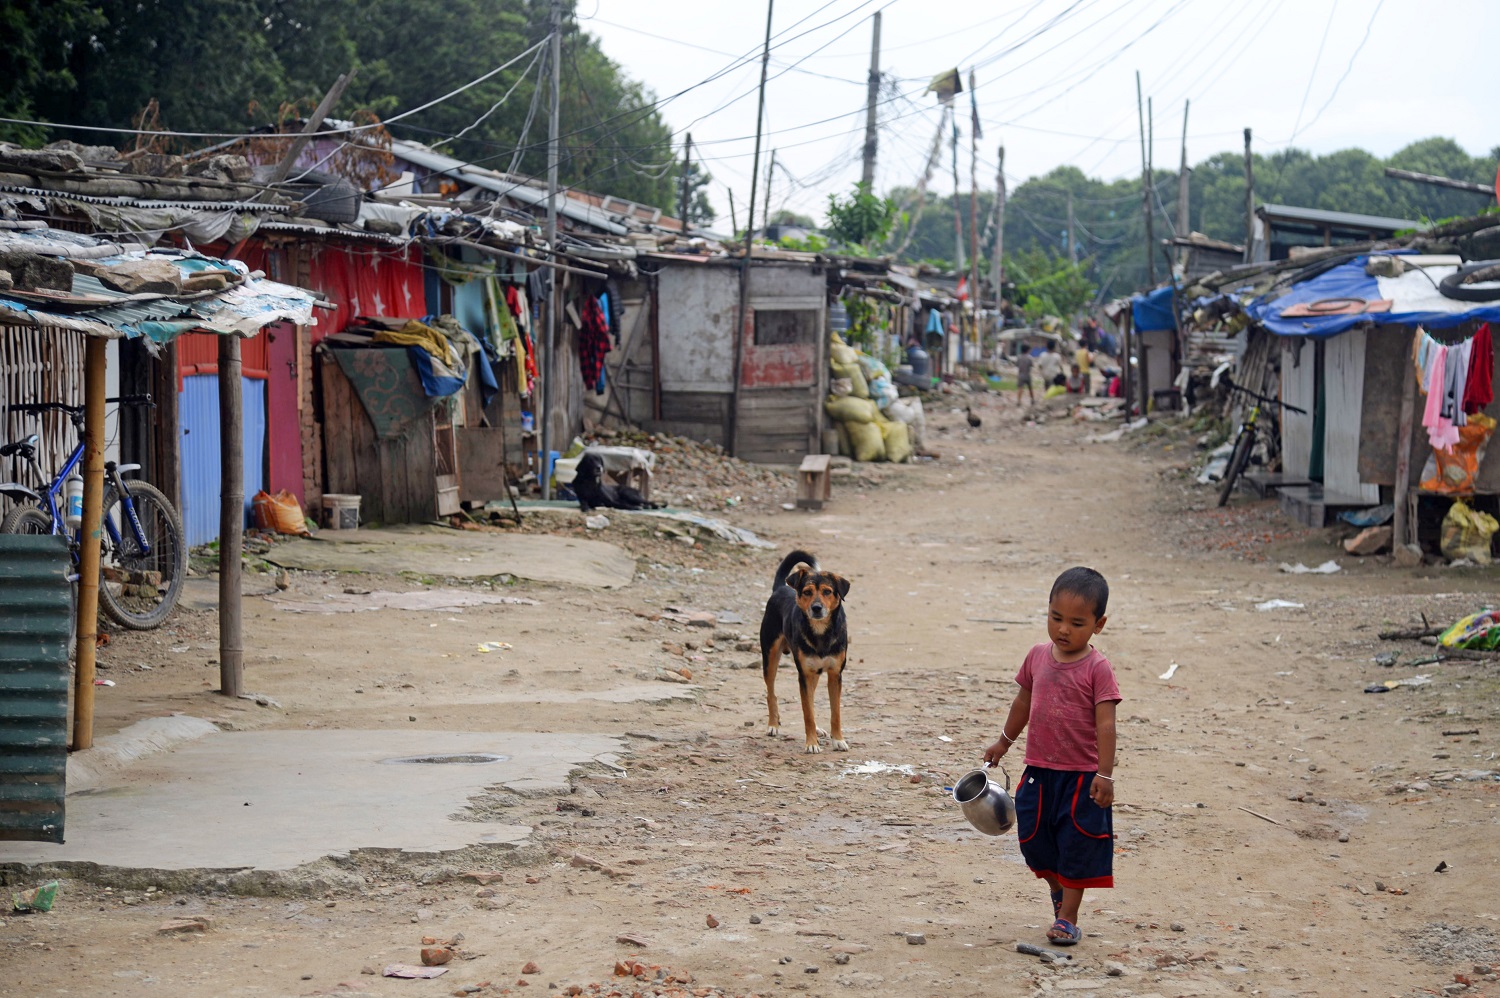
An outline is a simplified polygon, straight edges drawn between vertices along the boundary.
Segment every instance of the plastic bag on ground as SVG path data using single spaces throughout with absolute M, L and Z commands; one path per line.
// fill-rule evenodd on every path
M 1439 638 L 1439 642 L 1442 647 L 1478 650 L 1494 650 L 1500 647 L 1500 610 L 1489 610 L 1464 617 L 1449 628 Z
M 1495 420 L 1480 412 L 1468 417 L 1468 425 L 1458 428 L 1459 441 L 1446 450 L 1435 450 L 1429 456 L 1424 468 L 1420 488 L 1429 492 L 1452 494 L 1472 493 L 1475 478 L 1484 459 L 1486 448 L 1496 425 Z
M 854 460 L 862 462 L 871 462 L 883 460 L 885 456 L 884 438 L 880 426 L 872 422 L 848 422 L 846 425 L 852 446 Z
M 920 398 L 898 398 L 886 409 L 886 416 L 890 419 L 905 423 L 910 427 L 910 440 L 913 447 L 919 449 L 925 444 L 925 414 Z
M 869 382 L 869 391 L 871 399 L 876 402 L 878 408 L 885 409 L 899 398 L 899 393 L 889 377 L 880 377 Z
M 888 422 L 877 424 L 882 433 L 887 460 L 896 463 L 904 463 L 912 457 L 912 445 L 910 439 L 910 427 L 905 422 Z
M 1442 521 L 1440 539 L 1440 550 L 1443 555 L 1451 560 L 1468 559 L 1479 565 L 1488 565 L 1492 563 L 1491 548 L 1492 537 L 1500 526 L 1494 517 L 1474 509 L 1461 500 L 1455 500 Z
M 257 529 L 291 535 L 309 535 L 305 516 L 295 495 L 287 490 L 282 490 L 273 496 L 263 490 L 256 493 L 252 499 L 252 515 Z

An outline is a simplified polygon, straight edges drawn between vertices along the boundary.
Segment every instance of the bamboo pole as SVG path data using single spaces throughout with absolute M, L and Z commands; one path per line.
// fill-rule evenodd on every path
M 236 698 L 242 692 L 243 656 L 241 588 L 244 514 L 242 361 L 240 337 L 233 335 L 223 335 L 219 337 L 218 362 L 221 468 L 221 512 L 219 556 L 219 617 L 221 694 Z
M 107 339 L 90 335 L 85 342 L 85 372 L 84 387 L 85 407 L 82 526 L 80 530 L 79 573 L 77 608 L 77 641 L 72 751 L 79 751 L 93 746 L 94 688 L 97 644 L 104 478 L 105 414 Z

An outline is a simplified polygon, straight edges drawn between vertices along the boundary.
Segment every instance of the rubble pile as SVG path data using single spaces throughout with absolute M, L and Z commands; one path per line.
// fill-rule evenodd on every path
M 652 483 L 652 498 L 672 506 L 710 510 L 746 505 L 763 508 L 776 507 L 796 496 L 795 469 L 752 464 L 727 455 L 719 446 L 682 437 L 628 430 L 609 435 L 601 434 L 598 442 L 616 446 L 633 446 L 654 451 L 656 458 Z

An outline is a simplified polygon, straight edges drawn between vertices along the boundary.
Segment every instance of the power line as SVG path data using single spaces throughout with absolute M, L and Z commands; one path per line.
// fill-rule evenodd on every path
M 1324 52 L 1332 24 L 1338 8 L 1338 0 L 1334 0 L 1331 6 L 1330 13 L 1323 32 L 1305 90 L 1298 111 L 1291 134 L 1291 140 L 1295 140 L 1298 133 L 1301 120 L 1309 96 Z
M 1376 19 L 1386 0 L 1379 0 L 1371 14 L 1364 36 L 1352 54 L 1344 72 L 1336 83 L 1329 97 L 1306 127 L 1311 128 L 1328 108 L 1336 97 L 1342 84 L 1350 75 L 1357 59 L 1370 37 Z M 1295 131 L 1288 144 L 1296 138 Z

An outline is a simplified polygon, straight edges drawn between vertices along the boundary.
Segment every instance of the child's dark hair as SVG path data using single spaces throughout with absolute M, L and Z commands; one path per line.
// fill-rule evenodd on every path
M 1095 617 L 1105 616 L 1109 595 L 1109 586 L 1103 575 L 1093 569 L 1085 567 L 1074 567 L 1065 571 L 1056 579 L 1049 595 L 1049 602 L 1060 593 L 1065 593 L 1083 598 L 1092 604 Z

